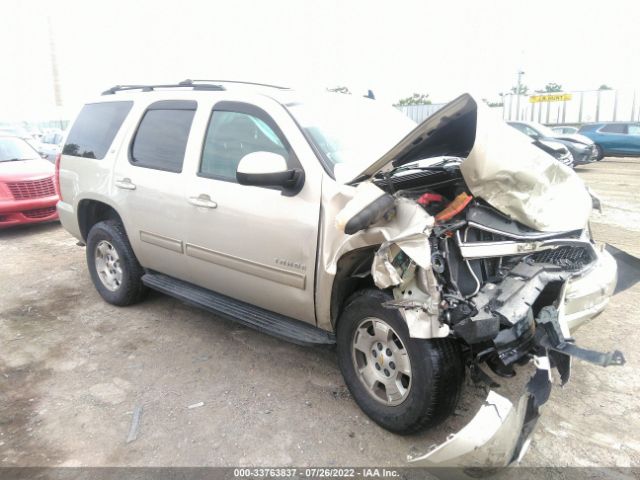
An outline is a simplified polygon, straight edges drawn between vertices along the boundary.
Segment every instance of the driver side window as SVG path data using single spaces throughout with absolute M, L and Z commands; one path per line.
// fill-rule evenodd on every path
M 258 117 L 246 113 L 218 110 L 214 110 L 210 119 L 206 134 L 199 173 L 200 175 L 227 181 L 236 182 L 236 173 L 239 162 L 247 154 L 260 151 L 270 152 L 278 154 L 289 160 L 289 154 L 282 141 L 270 126 Z

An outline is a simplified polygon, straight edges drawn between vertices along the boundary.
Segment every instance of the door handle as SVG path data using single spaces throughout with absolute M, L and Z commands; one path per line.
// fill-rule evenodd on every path
M 115 182 L 115 186 L 122 189 L 130 190 L 134 190 L 136 189 L 136 185 L 128 178 L 120 178 L 122 179 L 117 179 Z
M 217 203 L 210 198 L 208 194 L 201 194 L 198 196 L 192 196 L 188 198 L 189 203 L 195 206 L 209 208 L 213 209 L 217 207 Z

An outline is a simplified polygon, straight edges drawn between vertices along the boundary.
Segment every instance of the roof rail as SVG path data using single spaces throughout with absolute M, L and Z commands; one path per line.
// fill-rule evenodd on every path
M 198 90 L 221 91 L 225 90 L 224 86 L 210 83 L 206 84 L 195 84 L 190 80 L 186 80 L 175 84 L 166 84 L 144 85 L 117 85 L 103 92 L 102 95 L 111 95 L 121 91 L 140 90 L 143 92 L 153 91 L 157 88 L 191 88 L 194 90 Z
M 191 80 L 187 79 L 179 83 L 186 83 L 193 84 L 193 82 L 199 82 L 220 83 L 243 84 L 248 85 L 261 86 L 279 89 L 284 90 L 289 90 L 290 87 L 281 86 L 269 84 L 255 82 L 234 80 L 229 80 L 195 79 Z

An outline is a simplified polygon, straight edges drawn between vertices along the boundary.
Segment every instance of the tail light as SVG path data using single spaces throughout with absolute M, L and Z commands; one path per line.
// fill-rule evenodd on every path
M 60 170 L 61 154 L 57 154 L 55 161 L 55 175 L 54 180 L 56 192 L 59 198 L 61 199 L 60 180 Z

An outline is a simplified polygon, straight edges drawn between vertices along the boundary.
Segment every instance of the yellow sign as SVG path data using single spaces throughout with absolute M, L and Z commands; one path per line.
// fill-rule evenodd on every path
M 534 95 L 528 98 L 530 103 L 549 102 L 567 101 L 572 99 L 572 94 L 568 93 L 561 93 L 557 94 Z

